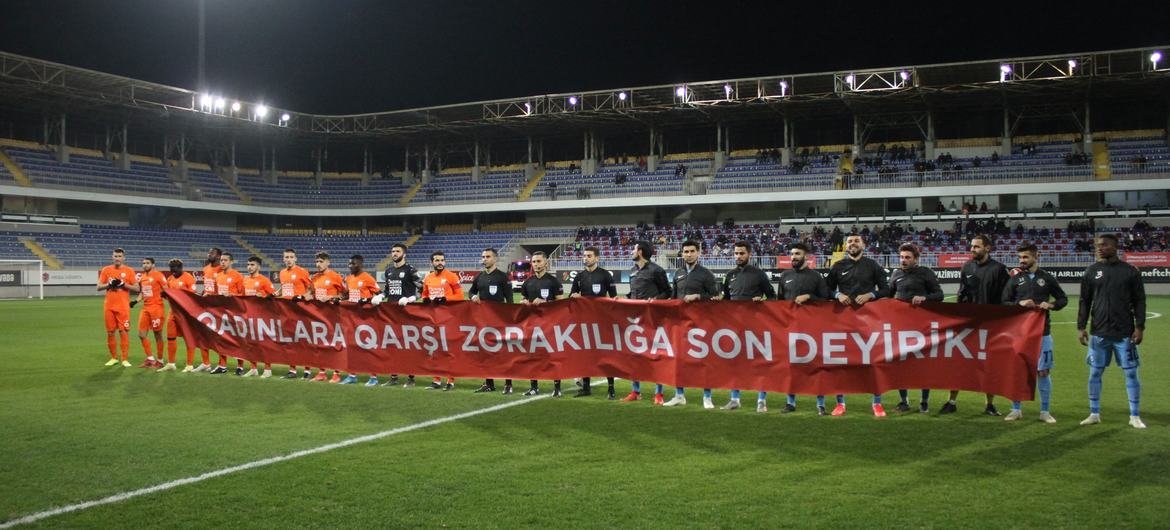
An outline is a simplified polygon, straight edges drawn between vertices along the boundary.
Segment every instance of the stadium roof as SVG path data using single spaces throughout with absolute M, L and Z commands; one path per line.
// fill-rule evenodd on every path
M 1162 98 L 1170 89 L 1170 58 L 1160 63 L 1150 59 L 1170 46 L 925 65 L 733 79 L 532 96 L 355 115 L 317 115 L 263 106 L 263 102 L 235 102 L 218 96 L 0 52 L 0 105 L 12 108 L 87 117 L 152 128 L 218 130 L 248 134 L 270 129 L 294 136 L 325 138 L 384 138 L 392 141 L 413 142 L 453 139 L 550 136 L 589 130 L 630 129 L 631 125 L 666 128 L 760 119 L 772 116 L 778 119 L 920 112 L 933 109 L 996 108 L 1020 106 L 1082 105 L 1106 86 L 1110 98 Z

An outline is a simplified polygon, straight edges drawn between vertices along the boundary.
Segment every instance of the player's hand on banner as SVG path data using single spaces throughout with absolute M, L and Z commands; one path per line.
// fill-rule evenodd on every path
M 376 306 L 380 305 L 385 299 L 385 296 L 380 293 L 371 298 L 369 302 L 373 305 Z
M 413 296 L 409 297 L 400 298 L 397 303 L 401 306 L 405 306 L 409 304 L 414 302 L 417 298 Z
M 1031 308 L 1036 306 L 1035 302 L 1033 300 L 1029 299 L 1023 299 L 1018 302 L 1018 306 L 1019 305 L 1026 308 Z
M 871 292 L 867 292 L 862 294 L 855 297 L 853 301 L 858 305 L 863 305 L 868 302 L 874 300 L 874 294 Z
M 1089 345 L 1089 336 L 1087 330 L 1083 329 L 1078 331 L 1078 339 L 1081 344 L 1085 346 Z
M 912 305 L 919 305 L 923 304 L 926 300 L 926 296 L 914 296 L 911 300 Z
M 292 298 L 292 300 L 297 301 L 304 301 L 306 300 L 305 296 L 301 295 L 297 295 Z
M 849 296 L 843 293 L 839 293 L 837 297 L 838 302 L 843 305 L 851 305 L 853 301 Z

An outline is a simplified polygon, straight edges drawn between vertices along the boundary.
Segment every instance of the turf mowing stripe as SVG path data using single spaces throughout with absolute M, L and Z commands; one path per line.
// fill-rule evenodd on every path
M 163 491 L 273 464 L 344 448 L 400 434 L 498 411 L 551 397 L 549 393 L 471 411 L 426 421 L 317 447 L 225 468 L 144 488 L 121 493 L 98 499 L 51 509 L 0 523 L 0 530 L 34 522 L 55 516 L 119 502 L 141 496 Z M 591 387 L 601 384 L 603 379 L 591 383 Z

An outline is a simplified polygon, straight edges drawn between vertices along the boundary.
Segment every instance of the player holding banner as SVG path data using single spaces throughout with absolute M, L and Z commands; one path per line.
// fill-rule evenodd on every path
M 282 254 L 282 261 L 284 268 L 279 272 L 280 290 L 280 297 L 289 300 L 305 300 L 311 297 L 310 293 L 312 286 L 310 273 L 305 269 L 297 265 L 297 258 L 295 250 L 286 247 Z M 288 379 L 294 379 L 298 378 L 296 365 L 290 365 L 289 370 L 283 378 Z M 311 376 L 311 370 L 307 366 L 303 376 L 307 381 Z
M 945 297 L 935 274 L 929 267 L 918 266 L 919 250 L 915 245 L 907 243 L 899 247 L 900 268 L 892 272 L 887 289 L 880 296 L 907 302 L 916 306 L 929 301 L 941 302 Z M 901 412 L 910 412 L 907 389 L 899 389 L 900 401 L 895 410 Z M 924 414 L 929 411 L 929 389 L 922 389 L 919 412 Z
M 248 275 L 244 280 L 244 296 L 268 299 L 274 298 L 276 294 L 273 284 L 267 276 L 260 273 L 261 265 L 261 259 L 257 256 L 250 256 L 247 261 L 247 269 Z M 244 373 L 242 377 L 250 377 L 258 375 L 257 363 L 252 361 L 248 372 Z M 265 368 L 260 378 L 271 378 L 271 363 L 265 363 Z
M 146 368 L 164 368 L 168 366 L 167 371 L 175 370 L 173 363 L 166 366 L 162 361 L 164 344 L 162 334 L 165 311 L 162 296 L 162 292 L 166 285 L 166 279 L 155 267 L 155 258 L 147 257 L 142 260 L 142 272 L 139 282 L 139 295 L 137 300 L 144 303 L 140 315 L 137 328 L 139 337 L 146 355 L 146 359 L 141 367 Z M 158 359 L 156 360 L 148 338 L 148 330 L 153 331 L 157 348 Z
M 422 282 L 423 286 L 422 295 L 424 303 L 433 304 L 444 304 L 452 300 L 463 300 L 464 296 L 458 275 L 445 268 L 445 254 L 441 251 L 434 251 L 431 256 L 432 270 L 424 278 Z M 454 379 L 449 376 L 446 380 L 446 385 L 442 384 L 442 379 L 436 375 L 428 389 L 440 389 L 444 391 L 454 390 Z
M 415 302 L 421 289 L 422 282 L 417 270 L 411 265 L 406 262 L 407 247 L 399 242 L 392 246 L 390 253 L 391 261 L 384 273 L 385 287 L 383 297 L 402 306 Z M 399 381 L 397 374 L 391 374 L 389 380 L 383 386 L 396 386 Z M 404 388 L 414 387 L 415 383 L 414 375 L 408 375 L 407 380 L 403 385 Z
M 809 302 L 828 300 L 831 296 L 826 282 L 820 272 L 810 266 L 809 255 L 810 251 L 809 247 L 802 243 L 795 243 L 790 249 L 791 269 L 784 271 L 780 276 L 778 283 L 778 296 L 786 300 L 791 301 L 799 306 Z M 789 393 L 786 398 L 786 403 L 782 413 L 788 413 L 796 411 L 796 395 Z M 825 395 L 817 395 L 816 399 L 818 415 L 823 416 L 828 414 L 825 405 Z M 761 390 L 757 405 L 757 411 L 762 412 L 766 411 L 765 393 Z M 843 395 L 839 398 L 839 406 L 843 401 Z
M 703 300 L 717 299 L 721 297 L 721 293 L 714 275 L 706 268 L 699 263 L 700 247 L 696 241 L 688 240 L 681 244 L 681 254 L 684 264 L 675 272 L 672 290 L 672 298 L 680 299 L 687 303 Z M 668 407 L 681 406 L 686 404 L 684 387 L 676 387 L 674 397 L 662 405 Z M 711 397 L 711 389 L 705 388 L 703 392 L 703 408 L 712 410 L 714 406 Z
M 211 247 L 208 252 L 205 265 L 202 270 L 203 277 L 202 282 L 203 287 L 202 296 L 212 296 L 217 293 L 216 282 L 216 277 L 221 271 L 220 259 L 221 259 L 222 250 L 217 247 Z M 195 372 L 210 372 L 212 369 L 210 365 L 210 352 L 208 348 L 200 348 L 201 364 L 192 371 Z
M 1115 359 L 1125 376 L 1130 415 L 1129 425 L 1138 429 L 1147 428 L 1140 416 L 1140 382 L 1138 378 L 1139 356 L 1137 346 L 1142 343 L 1146 316 L 1146 303 L 1144 287 L 1140 271 L 1135 267 L 1118 259 L 1117 253 L 1118 239 L 1112 234 L 1097 236 L 1095 243 L 1098 261 L 1087 268 L 1082 280 L 1077 325 L 1080 344 L 1088 346 L 1087 363 L 1090 368 L 1088 388 L 1091 413 L 1080 425 L 1092 425 L 1100 422 L 1100 405 L 1101 379 L 1106 367 Z M 1085 330 L 1091 317 L 1092 323 L 1092 336 Z
M 183 270 L 183 262 L 176 258 L 167 262 L 171 274 L 167 281 L 167 288 L 185 290 L 195 294 L 195 279 L 193 275 Z M 177 347 L 177 340 L 180 335 L 177 317 L 172 306 L 167 325 L 167 346 L 168 364 L 174 365 Z M 195 371 L 194 360 L 194 349 L 188 340 L 184 337 L 184 341 L 186 348 L 186 365 L 182 372 L 189 373 Z M 165 366 L 158 371 L 164 371 L 169 369 Z
M 223 252 L 220 257 L 220 265 L 221 271 L 215 276 L 215 283 L 216 293 L 220 296 L 235 297 L 244 296 L 244 279 L 241 273 L 233 268 L 234 259 L 231 253 Z M 227 357 L 221 352 L 217 352 L 218 358 L 218 366 L 209 373 L 212 374 L 222 374 L 228 372 L 226 367 Z M 242 359 L 237 358 L 237 367 L 234 374 L 241 377 L 244 373 Z
M 556 300 L 563 295 L 563 284 L 553 275 L 548 273 L 548 264 L 546 254 L 538 250 L 531 255 L 531 262 L 533 273 L 521 286 L 522 301 L 523 305 L 539 305 Z M 532 379 L 530 383 L 530 390 L 524 393 L 525 397 L 539 394 L 538 380 Z M 554 387 L 553 398 L 562 397 L 561 380 L 554 380 Z
M 960 274 L 960 284 L 957 298 L 959 303 L 1001 304 L 1004 291 L 1010 280 L 1006 267 L 989 256 L 994 246 L 991 240 L 987 235 L 980 234 L 973 237 L 970 242 L 972 258 L 963 264 Z M 951 390 L 947 403 L 940 409 L 939 414 L 949 414 L 957 411 L 958 390 Z M 985 394 L 985 414 L 991 416 L 1001 415 L 993 404 L 994 394 Z
M 751 262 L 752 245 L 748 242 L 740 240 L 734 243 L 733 250 L 736 266 L 725 275 L 722 286 L 724 300 L 749 300 L 757 302 L 776 299 L 777 294 L 767 274 Z M 724 410 L 734 410 L 740 408 L 740 389 L 731 389 L 729 402 L 720 409 Z M 757 411 L 762 413 L 767 411 L 765 391 L 759 391 L 757 401 Z
M 476 275 L 469 290 L 470 300 L 475 303 L 481 303 L 485 301 L 509 304 L 513 304 L 513 290 L 507 274 L 497 268 L 498 254 L 496 248 L 485 248 L 481 254 L 481 264 L 485 268 Z M 493 392 L 496 391 L 493 378 L 487 378 L 484 383 L 475 393 Z M 503 394 L 509 394 L 513 392 L 511 379 L 506 379 Z
M 1053 339 L 1051 335 L 1050 311 L 1062 310 L 1067 304 L 1068 299 L 1056 278 L 1047 272 L 1039 268 L 1037 247 L 1032 243 L 1018 247 L 1019 268 L 1006 286 L 1002 297 L 1005 304 L 1045 310 L 1045 323 L 1040 355 L 1037 366 L 1037 385 L 1040 397 L 1040 420 L 1049 423 L 1057 422 L 1049 412 L 1049 408 L 1052 386 L 1050 372 L 1053 366 Z M 1021 401 L 1013 401 L 1011 412 L 1004 417 L 1005 421 L 1014 421 L 1022 418 Z
M 347 292 L 347 301 L 356 304 L 366 304 L 371 303 L 373 297 L 381 291 L 375 278 L 363 270 L 364 260 L 363 255 L 352 255 L 348 264 L 350 274 L 345 277 L 344 281 Z M 340 384 L 354 384 L 358 381 L 355 375 L 349 374 L 342 380 Z M 378 381 L 376 374 L 371 374 L 365 386 L 369 387 L 378 386 Z
M 875 260 L 863 255 L 867 245 L 861 235 L 851 234 L 845 238 L 846 256 L 832 265 L 826 279 L 826 283 L 830 291 L 836 291 L 836 299 L 841 305 L 859 307 L 879 297 L 880 293 L 887 290 L 887 273 Z M 872 410 L 875 417 L 886 417 L 880 394 L 872 394 Z M 843 395 L 837 394 L 836 399 L 837 403 L 830 415 L 840 416 L 845 414 L 846 408 Z
M 124 264 L 125 250 L 116 247 L 112 252 L 112 264 L 100 269 L 96 290 L 105 292 L 103 307 L 104 318 L 107 335 L 107 345 L 111 359 L 105 363 L 105 367 L 119 364 L 117 347 L 120 346 L 122 367 L 132 366 L 128 360 L 129 346 L 128 332 L 130 324 L 130 306 L 129 293 L 138 291 L 134 271 Z M 118 334 L 119 344 L 115 345 L 115 334 Z
M 596 297 L 617 298 L 617 293 L 612 274 L 605 269 L 599 266 L 599 249 L 591 246 L 584 248 L 582 256 L 584 269 L 576 273 L 570 288 L 570 298 L 587 297 L 592 298 Z M 582 377 L 581 382 L 581 388 L 573 397 L 586 397 L 592 395 L 590 377 Z M 615 378 L 607 375 L 607 400 L 615 400 Z
M 315 256 L 315 264 L 317 271 L 312 277 L 313 289 L 313 298 L 318 301 L 335 304 L 340 301 L 344 285 L 343 278 L 336 272 L 330 268 L 331 263 L 329 254 L 325 252 L 318 252 Z M 319 366 L 317 375 L 309 381 L 316 382 L 326 381 L 326 370 Z M 329 381 L 331 383 L 340 383 L 340 371 L 335 369 Z

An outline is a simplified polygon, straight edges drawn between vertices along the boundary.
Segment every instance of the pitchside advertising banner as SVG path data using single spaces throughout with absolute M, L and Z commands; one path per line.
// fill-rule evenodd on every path
M 18 270 L 0 270 L 0 287 L 7 286 L 22 286 L 22 271 Z
M 557 379 L 604 375 L 690 387 L 759 389 L 803 394 L 878 393 L 897 388 L 947 388 L 990 393 L 1020 400 L 1032 399 L 1044 317 L 1042 310 L 1014 307 L 947 304 L 912 305 L 892 300 L 876 301 L 856 309 L 829 302 L 799 306 L 789 302 L 703 302 L 570 299 L 537 306 L 459 302 L 436 306 L 383 304 L 379 306 L 223 297 L 204 298 L 186 291 L 167 289 L 181 332 L 194 345 L 252 361 L 330 368 L 356 373 L 406 373 L 474 378 Z

